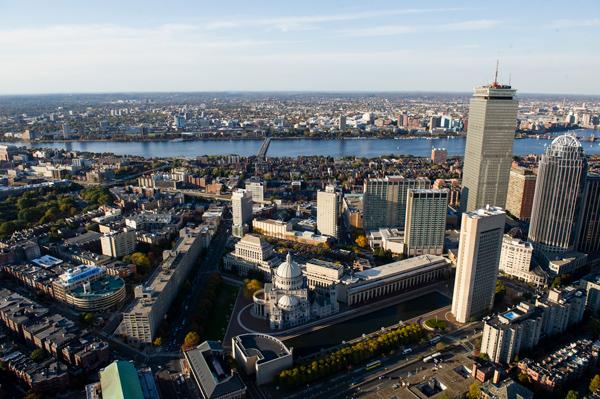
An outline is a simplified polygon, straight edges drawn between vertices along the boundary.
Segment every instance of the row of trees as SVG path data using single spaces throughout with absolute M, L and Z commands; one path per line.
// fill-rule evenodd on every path
M 218 272 L 214 272 L 209 277 L 203 292 L 203 294 L 195 309 L 191 309 L 192 315 L 190 321 L 190 330 L 186 336 L 183 343 L 182 348 L 184 350 L 191 348 L 199 344 L 204 331 L 203 326 L 210 321 L 214 306 L 223 282 L 222 278 Z
M 309 362 L 281 371 L 277 377 L 277 383 L 286 388 L 294 388 L 313 381 L 330 376 L 341 371 L 360 365 L 373 358 L 382 354 L 389 353 L 397 349 L 401 346 L 418 342 L 425 336 L 425 330 L 418 324 L 411 324 L 371 337 L 366 337 L 355 343 L 345 345 L 339 349 L 320 356 Z

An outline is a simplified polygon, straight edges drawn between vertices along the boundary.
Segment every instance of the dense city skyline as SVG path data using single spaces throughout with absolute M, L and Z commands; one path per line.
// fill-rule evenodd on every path
M 91 2 L 67 1 L 0 4 L 0 395 L 0 399 L 373 399 L 600 399 L 600 56 L 592 45 L 600 30 L 600 3 L 593 1 L 418 2 L 405 0 L 277 2 L 273 0 L 210 2 L 141 0 Z
M 1 59 L 4 71 L 0 80 L 1 94 L 90 92 L 175 91 L 452 91 L 465 92 L 492 79 L 496 60 L 501 59 L 501 81 L 509 80 L 524 93 L 599 94 L 600 88 L 595 72 L 600 68 L 600 58 L 591 51 L 583 38 L 597 35 L 600 28 L 600 5 L 590 1 L 572 3 L 558 14 L 556 2 L 505 2 L 491 6 L 470 1 L 429 3 L 379 1 L 370 5 L 354 2 L 304 2 L 296 4 L 265 2 L 259 6 L 236 2 L 204 5 L 182 0 L 168 5 L 157 2 L 144 2 L 81 4 L 68 0 L 51 6 L 43 2 L 2 5 L 0 38 L 3 48 Z

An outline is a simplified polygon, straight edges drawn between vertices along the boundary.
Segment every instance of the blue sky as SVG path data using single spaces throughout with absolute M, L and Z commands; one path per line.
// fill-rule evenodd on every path
M 492 79 L 496 60 L 500 58 L 501 80 L 507 81 L 510 74 L 514 86 L 522 92 L 549 93 L 600 94 L 600 1 L 328 1 L 140 1 L 134 0 L 106 1 L 0 1 L 0 94 L 135 91 L 316 90 L 325 91 L 467 91 Z

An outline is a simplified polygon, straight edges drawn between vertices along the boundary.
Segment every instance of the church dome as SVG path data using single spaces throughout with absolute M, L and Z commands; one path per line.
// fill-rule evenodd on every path
M 298 299 L 296 297 L 287 295 L 284 295 L 279 298 L 277 304 L 280 309 L 286 310 L 290 310 L 297 306 L 299 303 Z
M 302 274 L 301 267 L 297 263 L 293 261 L 290 254 L 288 253 L 285 260 L 277 269 L 276 273 L 277 277 L 285 279 L 294 279 L 300 277 Z

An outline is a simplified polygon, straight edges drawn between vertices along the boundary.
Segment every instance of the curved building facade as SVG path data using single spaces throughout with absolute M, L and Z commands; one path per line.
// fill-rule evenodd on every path
M 118 306 L 125 300 L 126 294 L 125 282 L 122 278 L 115 276 L 103 276 L 102 278 L 89 282 L 85 283 L 66 293 L 66 302 L 79 310 L 94 312 L 104 311 Z
M 293 360 L 292 349 L 287 347 L 281 340 L 266 334 L 256 333 L 249 333 L 236 336 L 232 338 L 233 357 L 244 370 L 247 375 L 255 375 L 257 385 L 261 385 L 273 381 L 282 370 L 289 368 L 293 366 Z
M 577 209 L 578 208 L 587 167 L 582 148 L 578 140 L 573 136 L 567 134 L 556 137 L 540 159 L 528 239 L 533 243 L 535 249 L 551 253 L 559 253 L 572 250 L 574 245 Z

